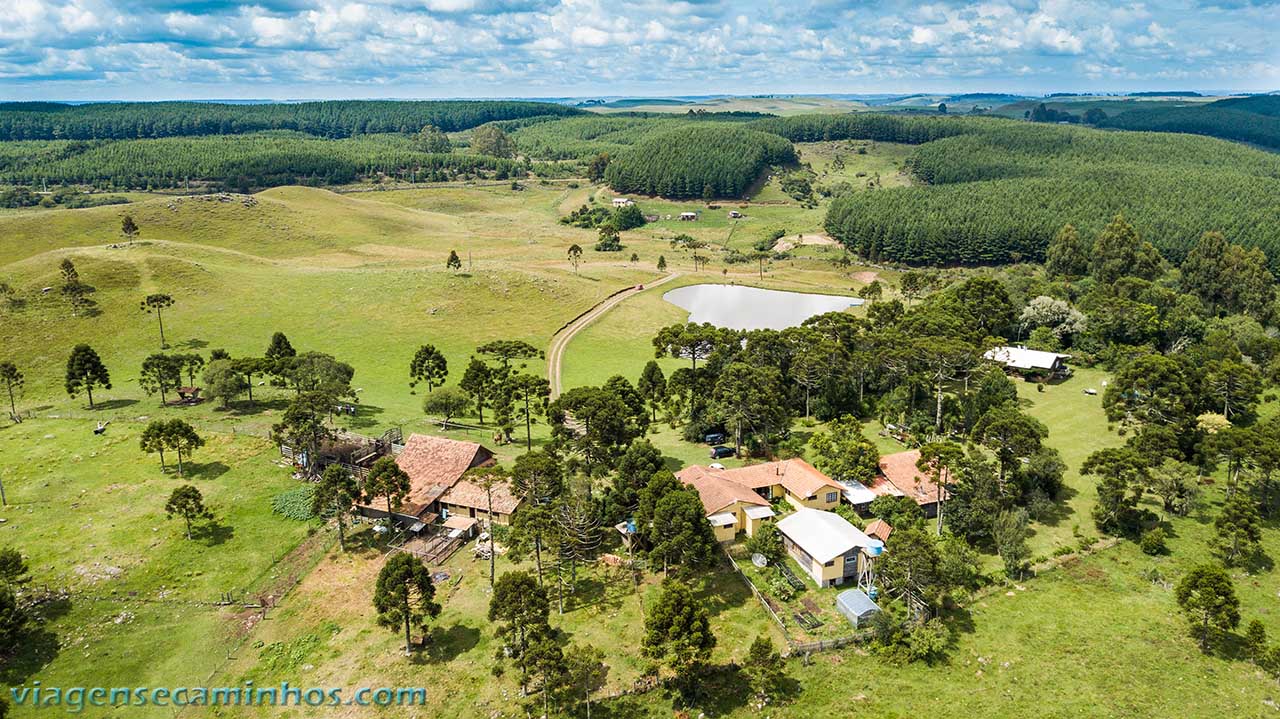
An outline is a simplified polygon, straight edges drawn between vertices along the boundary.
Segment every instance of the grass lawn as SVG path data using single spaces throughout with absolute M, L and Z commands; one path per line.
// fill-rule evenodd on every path
M 205 680 L 231 648 L 241 627 L 238 609 L 214 606 L 226 592 L 239 601 L 277 590 L 281 562 L 307 536 L 309 525 L 271 513 L 271 496 L 298 485 L 271 462 L 275 450 L 262 440 L 221 434 L 207 435 L 207 445 L 197 451 L 184 480 L 162 472 L 156 459 L 137 450 L 139 425 L 113 421 L 103 436 L 92 435 L 93 424 L 81 420 L 35 419 L 0 429 L 0 473 L 10 504 L 0 511 L 0 546 L 18 546 L 28 558 L 35 585 L 67 589 L 69 598 L 45 606 L 50 620 L 0 672 L 0 682 L 14 685 L 37 679 L 52 687 L 120 683 L 126 685 L 197 683 Z M 198 524 L 192 540 L 185 539 L 181 519 L 167 520 L 163 508 L 169 493 L 185 481 L 201 490 L 216 520 Z
M 291 596 L 287 606 L 259 625 L 253 646 L 244 648 L 213 680 L 220 685 L 233 685 L 249 679 L 261 686 L 287 681 L 294 684 L 342 687 L 381 686 L 427 686 L 428 706 L 398 709 L 396 716 L 436 716 L 445 710 L 460 716 L 518 716 L 518 678 L 512 671 L 496 679 L 492 672 L 497 645 L 493 626 L 486 618 L 489 599 L 488 562 L 473 558 L 468 544 L 442 566 L 431 568 L 451 575 L 436 591 L 444 609 L 431 631 L 427 650 L 410 659 L 403 655 L 403 634 L 377 626 L 371 604 L 374 580 L 385 559 L 381 551 L 369 547 L 343 554 L 334 550 Z M 556 612 L 554 593 L 551 623 L 568 634 L 571 641 L 588 643 L 603 650 L 610 669 L 605 692 L 628 687 L 645 671 L 646 661 L 638 655 L 644 626 L 641 606 L 653 603 L 660 589 L 661 575 L 642 574 L 637 585 L 625 570 L 598 565 L 581 567 L 578 592 L 567 600 L 565 614 Z M 771 623 L 739 577 L 724 563 L 695 579 L 695 589 L 708 605 L 719 642 L 712 659 L 719 664 L 742 658 L 754 637 L 771 632 Z M 225 716 L 298 715 L 287 710 L 243 710 L 226 712 Z M 497 575 L 515 569 L 534 570 L 531 560 L 518 565 L 499 555 Z M 354 707 L 333 709 L 335 716 L 361 716 Z

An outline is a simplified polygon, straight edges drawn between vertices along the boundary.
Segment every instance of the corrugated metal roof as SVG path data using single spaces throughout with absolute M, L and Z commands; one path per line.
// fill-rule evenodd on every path
M 1055 364 L 1060 360 L 1070 359 L 1071 355 L 1029 349 L 1025 347 L 1015 346 L 1004 346 L 992 349 L 984 354 L 984 358 L 992 361 L 999 362 L 1013 368 L 1026 370 L 1033 369 L 1049 370 L 1054 368 Z
M 856 547 L 882 546 L 881 542 L 868 536 L 837 514 L 822 510 L 802 509 L 778 521 L 777 526 L 782 533 L 817 561 L 825 563 L 845 554 Z

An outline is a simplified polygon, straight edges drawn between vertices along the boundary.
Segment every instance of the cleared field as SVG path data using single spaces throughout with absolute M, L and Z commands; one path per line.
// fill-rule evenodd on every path
M 604 105 L 585 108 L 592 111 L 607 114 L 613 112 L 655 112 L 686 113 L 692 110 L 701 110 L 709 112 L 756 112 L 786 115 L 816 113 L 842 113 L 868 109 L 864 102 L 817 96 L 778 95 L 757 97 L 724 97 L 682 101 L 670 100 L 649 100 L 638 98 L 616 101 Z
M 308 536 L 308 525 L 272 514 L 270 497 L 295 485 L 287 472 L 273 464 L 274 448 L 262 440 L 225 434 L 206 435 L 207 446 L 197 451 L 184 480 L 161 471 L 157 458 L 138 451 L 139 424 L 112 420 L 104 436 L 93 435 L 93 424 L 83 420 L 36 419 L 0 428 L 0 473 L 10 504 L 0 510 L 0 546 L 18 546 L 28 556 L 36 585 L 66 590 L 67 595 L 43 608 L 50 620 L 0 671 L 0 682 L 13 686 L 35 680 L 54 686 L 199 684 L 206 679 L 250 625 L 238 606 L 215 606 L 227 594 L 242 602 L 286 589 L 289 562 L 281 562 Z M 197 524 L 193 540 L 185 540 L 181 519 L 166 520 L 164 505 L 171 490 L 185 482 L 196 485 L 215 514 L 214 522 Z
M 255 633 L 255 647 L 243 649 L 214 679 L 229 686 L 251 679 L 259 686 L 288 682 L 331 687 L 392 686 L 426 686 L 428 706 L 396 709 L 396 716 L 431 717 L 447 711 L 459 716 L 517 716 L 518 679 L 509 667 L 507 675 L 496 678 L 491 670 L 497 646 L 493 626 L 486 617 L 489 598 L 488 562 L 474 559 L 466 545 L 444 565 L 431 570 L 450 574 L 436 592 L 444 611 L 433 624 L 426 651 L 409 660 L 403 655 L 403 635 L 375 625 L 371 608 L 373 586 L 384 557 L 374 548 L 347 554 L 330 554 L 290 597 L 289 604 Z M 629 687 L 644 671 L 646 663 L 637 652 L 643 633 L 642 606 L 654 602 L 662 576 L 644 573 L 635 581 L 623 570 L 594 566 L 581 568 L 578 592 L 566 599 L 566 611 L 560 615 L 553 604 L 550 622 L 575 642 L 584 642 L 604 650 L 609 668 L 605 693 Z M 713 661 L 721 663 L 741 659 L 755 636 L 771 634 L 769 620 L 739 578 L 724 563 L 695 581 L 695 589 L 711 611 L 713 628 L 719 638 Z M 288 716 L 290 712 L 241 708 L 227 716 Z M 497 562 L 497 575 L 515 569 L 534 570 L 531 560 L 517 566 L 501 555 Z M 332 709 L 333 716 L 367 716 L 370 710 L 344 707 Z

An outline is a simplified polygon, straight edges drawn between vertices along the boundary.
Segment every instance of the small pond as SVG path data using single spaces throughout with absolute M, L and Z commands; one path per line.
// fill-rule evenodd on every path
M 701 284 L 682 287 L 666 292 L 663 299 L 690 312 L 689 321 L 695 323 L 706 322 L 716 326 L 740 330 L 771 329 L 779 330 L 799 325 L 812 316 L 845 309 L 863 304 L 863 300 L 851 297 L 772 290 L 725 284 Z

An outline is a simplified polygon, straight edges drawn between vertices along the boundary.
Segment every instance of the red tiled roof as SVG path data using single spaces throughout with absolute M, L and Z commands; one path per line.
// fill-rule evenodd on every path
M 492 463 L 492 452 L 477 443 L 419 434 L 412 434 L 406 442 L 404 448 L 396 458 L 396 463 L 410 477 L 410 489 L 403 503 L 397 509 L 398 513 L 417 516 L 428 508 L 457 483 L 468 469 Z M 379 500 L 376 498 L 368 503 L 372 508 L 379 508 Z M 380 503 L 385 507 L 385 499 Z
M 487 493 L 483 487 L 469 480 L 465 479 L 459 481 L 445 492 L 440 498 L 441 503 L 463 506 L 487 513 L 489 508 Z M 494 513 L 508 515 L 514 512 L 520 503 L 520 498 L 514 495 L 508 482 L 503 481 L 494 485 L 492 493 L 492 505 Z
M 869 523 L 863 531 L 867 535 L 886 543 L 893 530 L 891 525 L 883 520 L 877 518 Z
M 695 469 L 710 472 L 753 490 L 774 485 L 781 485 L 789 492 L 803 498 L 808 498 L 814 496 L 825 487 L 843 491 L 843 487 L 802 459 L 790 459 L 781 461 L 762 463 L 734 469 L 714 470 L 697 467 L 686 468 L 682 473 Z
M 918 469 L 916 465 L 921 456 L 919 450 L 911 450 L 903 452 L 881 456 L 879 463 L 880 471 L 884 478 L 904 495 L 913 499 L 920 505 L 932 504 L 938 500 L 938 487 L 928 475 Z M 873 485 L 872 490 L 879 493 Z
M 710 515 L 720 511 L 736 502 L 769 507 L 769 502 L 752 489 L 723 476 L 727 471 L 698 466 L 689 466 L 677 473 L 677 477 L 685 484 L 691 486 L 698 492 L 706 513 Z

